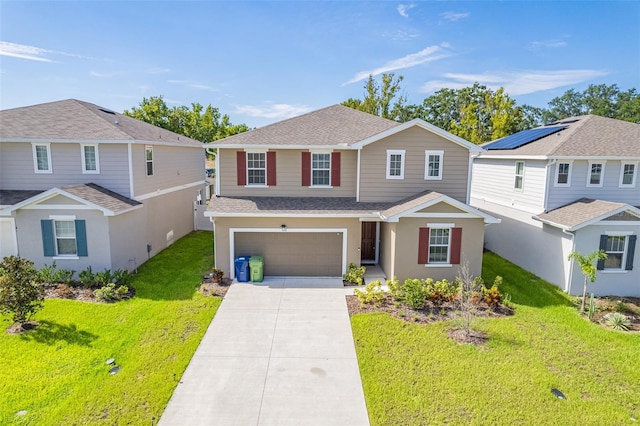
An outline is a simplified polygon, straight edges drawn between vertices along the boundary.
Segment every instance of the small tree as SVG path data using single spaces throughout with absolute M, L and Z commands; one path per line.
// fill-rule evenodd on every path
M 607 257 L 606 253 L 602 250 L 598 250 L 586 255 L 576 251 L 569 253 L 568 260 L 575 259 L 578 263 L 584 276 L 583 292 L 580 311 L 584 313 L 586 300 L 588 280 L 593 283 L 596 281 L 597 261 L 606 259 Z
M 467 340 L 471 334 L 472 328 L 472 323 L 474 319 L 478 314 L 478 310 L 477 305 L 474 301 L 474 297 L 480 294 L 482 287 L 482 281 L 481 277 L 473 277 L 470 270 L 469 262 L 465 261 L 460 268 L 457 278 L 459 285 L 458 303 L 460 311 L 462 328 L 465 334 Z
M 32 261 L 14 256 L 4 258 L 0 264 L 0 312 L 4 314 L 12 314 L 14 323 L 24 323 L 35 313 L 42 308 L 44 297 L 44 290 L 38 273 Z

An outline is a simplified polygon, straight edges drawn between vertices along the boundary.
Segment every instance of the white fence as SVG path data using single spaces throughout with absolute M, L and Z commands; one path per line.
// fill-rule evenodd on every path
M 205 217 L 204 214 L 207 208 L 207 204 L 199 204 L 196 202 L 194 202 L 194 230 L 205 230 L 212 231 L 213 227 L 211 222 L 208 217 Z

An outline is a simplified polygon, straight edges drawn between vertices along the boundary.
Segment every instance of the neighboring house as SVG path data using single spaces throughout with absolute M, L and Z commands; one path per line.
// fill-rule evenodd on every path
M 638 177 L 640 158 L 640 125 L 598 116 L 588 115 L 566 119 L 546 126 L 522 132 L 484 145 L 485 151 L 474 161 L 471 204 L 503 219 L 501 225 L 487 229 L 486 247 L 560 287 L 571 294 L 581 293 L 583 277 L 577 263 L 567 259 L 572 250 L 586 254 L 602 248 L 609 258 L 599 263 L 596 283 L 588 290 L 600 295 L 640 296 L 640 256 L 635 246 L 640 231 L 640 181 Z
M 34 261 L 38 267 L 55 262 L 59 267 L 79 271 L 91 265 L 95 272 L 107 268 L 132 270 L 194 228 L 194 203 L 204 186 L 204 153 L 202 143 L 86 102 L 71 99 L 62 101 L 0 111 L 0 256 L 17 255 Z
M 212 144 L 217 147 L 216 196 L 211 199 L 206 214 L 214 222 L 216 266 L 234 278 L 234 257 L 245 255 L 263 255 L 265 275 L 286 276 L 339 276 L 345 272 L 349 263 L 379 264 L 387 277 L 455 279 L 461 264 L 468 261 L 472 274 L 480 275 L 485 224 L 497 222 L 491 216 L 467 205 L 472 157 L 480 151 L 477 146 L 421 120 L 415 120 L 402 124 L 339 105 L 323 109 L 221 140 Z

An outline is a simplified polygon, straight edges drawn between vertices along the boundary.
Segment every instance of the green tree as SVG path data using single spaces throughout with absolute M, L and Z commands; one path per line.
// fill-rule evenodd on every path
M 24 323 L 35 313 L 42 308 L 44 297 L 44 290 L 40 280 L 40 276 L 32 261 L 14 256 L 10 256 L 4 258 L 0 264 L 0 312 L 4 314 L 11 314 L 13 319 L 14 323 Z
M 584 276 L 583 292 L 580 311 L 584 312 L 586 300 L 588 280 L 593 284 L 596 280 L 597 266 L 597 261 L 606 259 L 607 257 L 606 253 L 602 250 L 598 250 L 586 255 L 576 251 L 571 252 L 568 257 L 569 260 L 575 259 L 578 263 Z
M 404 77 L 402 76 L 395 77 L 394 73 L 383 73 L 381 79 L 381 83 L 379 83 L 370 75 L 364 86 L 365 94 L 363 99 L 350 98 L 346 101 L 342 103 L 342 105 L 385 118 L 397 121 L 401 121 L 406 117 L 405 106 L 406 98 L 400 94 L 400 84 Z
M 142 100 L 138 107 L 133 107 L 130 111 L 125 109 L 124 114 L 137 119 L 194 139 L 204 143 L 207 143 L 249 130 L 245 124 L 233 125 L 228 115 L 220 113 L 219 109 L 209 105 L 205 107 L 198 103 L 193 103 L 189 106 L 168 107 L 162 96 L 153 96 Z

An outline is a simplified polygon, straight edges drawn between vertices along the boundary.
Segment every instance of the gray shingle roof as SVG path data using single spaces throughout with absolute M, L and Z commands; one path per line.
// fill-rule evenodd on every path
M 0 190 L 0 206 L 10 206 L 21 202 L 39 194 L 45 191 L 43 190 Z
M 482 155 L 502 155 L 506 156 L 521 155 L 540 155 L 552 157 L 584 157 L 588 156 L 603 157 L 607 156 L 640 158 L 640 124 L 592 115 L 562 119 L 558 125 L 567 126 L 566 129 L 512 150 L 488 150 Z
M 153 143 L 168 143 L 202 147 L 201 143 L 193 139 L 186 137 L 90 103 L 72 99 L 59 101 L 11 109 L 0 111 L 0 140 L 10 141 L 11 139 L 56 140 L 132 141 L 143 141 Z
M 340 105 L 334 105 L 322 109 L 253 130 L 216 141 L 212 145 L 223 147 L 230 146 L 272 146 L 276 145 L 305 146 L 333 146 L 341 144 L 351 145 L 399 125 L 400 123 Z
M 66 186 L 61 187 L 60 189 L 98 206 L 116 213 L 136 206 L 142 204 L 142 203 L 123 196 L 115 192 L 111 191 L 96 184 L 91 183 L 87 184 L 82 184 Z
M 585 223 L 612 215 L 621 208 L 627 207 L 633 210 L 633 207 L 623 203 L 585 198 L 582 198 L 574 202 L 548 212 L 533 217 L 537 219 L 554 226 L 570 230 L 578 228 Z

